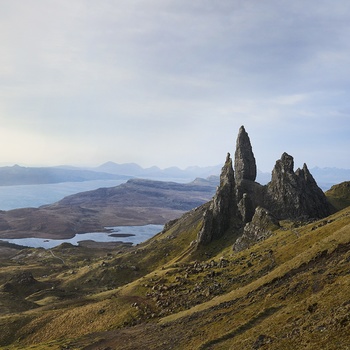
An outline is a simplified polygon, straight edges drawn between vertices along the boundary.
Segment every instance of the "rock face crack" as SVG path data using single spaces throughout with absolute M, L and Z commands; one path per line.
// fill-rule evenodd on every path
M 294 173 L 294 160 L 292 156 L 284 152 L 279 160 L 277 160 L 273 170 L 271 180 L 267 185 L 263 186 L 255 182 L 257 170 L 256 163 L 249 137 L 243 125 L 238 132 L 233 170 L 231 157 L 228 152 L 220 177 L 220 184 L 204 215 L 203 225 L 197 237 L 198 246 L 208 244 L 214 240 L 219 239 L 227 233 L 237 236 L 238 232 L 244 228 L 242 237 L 238 237 L 240 247 L 246 247 L 268 236 L 271 232 L 271 228 L 277 228 L 279 220 L 288 219 L 317 219 L 325 217 L 331 214 L 331 207 L 324 193 L 318 186 L 305 163 L 302 169 L 297 169 Z

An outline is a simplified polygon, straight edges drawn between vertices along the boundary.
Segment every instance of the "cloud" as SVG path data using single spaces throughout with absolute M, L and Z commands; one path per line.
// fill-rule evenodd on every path
M 350 2 L 322 0 L 314 4 L 299 0 L 291 2 L 282 0 L 254 1 L 175 0 L 89 1 L 54 0 L 49 2 L 16 0 L 11 2 L 1 1 L 0 41 L 0 120 L 13 140 L 19 144 L 35 137 L 50 145 L 52 158 L 38 150 L 22 153 L 4 148 L 0 156 L 18 162 L 22 159 L 35 162 L 60 161 L 60 145 L 65 144 L 62 153 L 70 149 L 69 159 L 74 163 L 81 161 L 84 145 L 92 162 L 115 161 L 142 161 L 144 165 L 179 166 L 217 164 L 233 149 L 237 130 L 243 123 L 252 136 L 262 168 L 269 169 L 285 147 L 296 152 L 298 158 L 309 153 L 311 162 L 317 161 L 319 166 L 332 165 L 350 167 L 341 155 L 340 148 L 350 146 L 344 134 L 349 131 L 349 65 Z M 328 154 L 332 150 L 333 156 L 322 157 L 317 154 Z

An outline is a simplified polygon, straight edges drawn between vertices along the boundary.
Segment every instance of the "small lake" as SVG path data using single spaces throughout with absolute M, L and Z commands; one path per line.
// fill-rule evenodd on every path
M 70 243 L 74 245 L 78 245 L 80 241 L 91 240 L 97 242 L 122 242 L 136 244 L 141 243 L 152 237 L 163 230 L 164 225 L 158 225 L 148 224 L 150 225 L 138 226 L 125 226 L 107 227 L 105 228 L 111 231 L 107 233 L 103 232 L 95 232 L 79 234 L 70 239 L 65 239 L 61 240 L 57 239 L 27 238 L 11 239 L 1 238 L 1 240 L 15 244 L 30 247 L 37 248 L 41 247 L 47 249 L 53 248 L 63 243 Z

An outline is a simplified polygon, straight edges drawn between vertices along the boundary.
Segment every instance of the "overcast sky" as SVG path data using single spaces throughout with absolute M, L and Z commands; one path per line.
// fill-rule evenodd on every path
M 284 151 L 294 156 L 296 167 L 301 167 L 305 161 L 309 166 L 350 168 L 350 1 L 342 0 L 112 0 L 0 0 L 0 163 L 31 165 L 98 165 L 110 160 L 118 163 L 135 162 L 145 167 L 156 165 L 162 168 L 171 166 L 216 165 L 224 162 L 228 151 L 233 155 L 239 126 L 244 125 L 250 137 L 259 169 L 269 172 Z

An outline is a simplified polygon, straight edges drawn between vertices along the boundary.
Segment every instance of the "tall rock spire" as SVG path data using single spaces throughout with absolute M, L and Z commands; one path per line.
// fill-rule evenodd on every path
M 230 226 L 233 218 L 237 217 L 237 207 L 235 197 L 235 185 L 234 172 L 232 166 L 232 160 L 228 152 L 225 163 L 222 169 L 220 177 L 220 184 L 215 195 L 212 200 L 208 209 L 204 215 L 204 221 L 203 226 L 198 236 L 198 244 L 201 245 L 210 243 L 211 241 L 222 237 Z
M 237 183 L 241 182 L 242 180 L 246 180 L 255 181 L 257 173 L 256 163 L 252 148 L 248 134 L 245 130 L 244 126 L 241 126 L 238 135 L 236 143 L 235 159 L 234 164 L 235 174 L 235 178 Z

